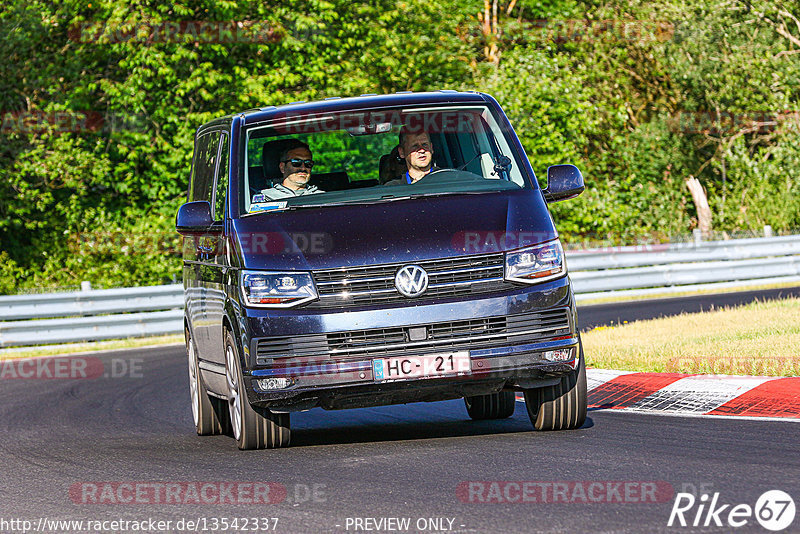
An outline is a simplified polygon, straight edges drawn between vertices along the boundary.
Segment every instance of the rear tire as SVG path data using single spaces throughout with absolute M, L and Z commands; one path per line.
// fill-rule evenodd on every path
M 514 391 L 500 391 L 500 392 L 488 395 L 465 397 L 464 399 L 468 414 L 474 420 L 501 419 L 510 417 L 514 413 L 516 400 Z
M 229 431 L 229 420 L 226 406 L 221 400 L 208 395 L 207 390 L 202 380 L 196 348 L 188 328 L 185 328 L 185 334 L 188 364 L 189 387 L 193 418 L 197 434 L 201 436 L 223 434 Z
M 581 343 L 579 351 L 579 361 L 578 368 L 562 378 L 560 383 L 553 386 L 526 390 L 524 394 L 527 410 L 531 421 L 536 430 L 564 430 L 580 428 L 584 424 L 587 414 L 587 392 L 586 373 Z
M 240 450 L 287 447 L 290 440 L 290 417 L 288 413 L 282 414 L 271 413 L 267 408 L 255 407 L 250 404 L 245 388 L 238 351 L 231 333 L 227 331 L 225 344 L 226 364 L 226 380 L 228 387 L 228 408 L 230 416 L 232 434 Z

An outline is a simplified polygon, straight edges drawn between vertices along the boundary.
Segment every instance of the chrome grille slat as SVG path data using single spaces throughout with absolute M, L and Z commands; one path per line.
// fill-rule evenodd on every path
M 396 292 L 396 290 L 392 289 L 374 289 L 376 290 L 362 291 L 352 291 L 348 290 L 342 293 L 351 296 L 356 296 L 376 294 Z M 330 294 L 322 295 L 321 293 L 320 298 L 334 298 L 339 297 L 339 294 Z
M 387 277 L 375 277 L 371 278 L 347 279 L 328 281 L 317 282 L 317 286 L 324 286 L 322 287 L 341 285 L 348 286 L 354 283 L 379 282 L 389 280 L 393 280 L 395 276 L 389 276 Z
M 386 293 L 389 294 L 397 294 L 396 290 L 393 286 L 391 289 L 377 289 L 369 291 L 353 291 L 347 290 L 346 293 L 349 297 L 356 297 L 366 295 L 378 295 Z M 447 289 L 454 288 L 458 286 L 466 286 L 475 285 L 475 281 L 462 281 L 458 282 L 439 283 L 435 284 L 431 283 L 427 291 L 442 289 Z M 328 299 L 335 298 L 348 298 L 341 295 L 346 292 L 342 292 L 339 294 L 332 294 L 320 295 L 320 298 Z M 480 280 L 480 282 L 488 283 L 495 282 L 502 282 L 503 278 L 496 278 L 492 279 L 488 279 Z
M 503 266 L 493 266 L 459 269 L 453 269 L 439 272 L 435 271 L 429 273 L 431 280 L 437 280 L 441 278 L 449 277 L 455 279 L 456 275 L 466 275 L 468 280 L 481 279 L 485 279 L 485 277 L 480 276 L 482 271 L 492 271 L 494 276 L 490 279 L 502 279 Z M 393 287 L 394 281 L 394 276 L 386 277 L 361 278 L 353 279 L 345 279 L 334 281 L 325 281 L 317 282 L 318 288 L 324 288 L 333 287 L 345 289 L 358 285 L 377 283 L 385 283 L 389 287 Z M 495 273 L 493 271 L 499 271 L 499 276 Z M 430 285 L 434 285 L 433 281 Z
M 453 282 L 437 283 L 435 284 L 431 283 L 428 287 L 437 288 L 444 288 L 473 284 L 477 281 L 470 280 L 468 281 L 461 281 Z M 492 282 L 503 281 L 502 277 L 498 278 L 490 278 L 478 280 L 480 282 L 485 282 L 487 283 Z
M 458 273 L 469 273 L 477 271 L 488 270 L 493 269 L 497 269 L 497 266 L 493 265 L 492 265 L 482 267 L 478 266 L 472 266 L 464 268 L 452 269 L 447 270 L 443 271 L 435 271 L 434 274 L 437 275 L 448 275 Z
M 482 255 L 409 262 L 421 266 L 429 274 L 429 286 L 425 293 L 419 297 L 410 299 L 399 294 L 394 286 L 394 275 L 405 263 L 388 264 L 314 271 L 313 275 L 320 297 L 318 301 L 308 304 L 307 308 L 336 308 L 392 302 L 410 302 L 435 298 L 444 298 L 495 292 L 511 289 L 514 285 L 504 280 L 504 253 L 495 253 Z

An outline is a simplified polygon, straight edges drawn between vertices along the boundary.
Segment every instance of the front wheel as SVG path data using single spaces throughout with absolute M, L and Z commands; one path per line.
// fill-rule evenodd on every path
M 191 404 L 196 433 L 201 436 L 223 434 L 229 431 L 229 422 L 227 410 L 223 402 L 216 398 L 209 396 L 200 373 L 197 350 L 188 328 L 185 328 L 185 335 L 188 360 L 188 373 Z
M 228 387 L 228 405 L 230 416 L 232 433 L 240 450 L 286 447 L 290 444 L 290 417 L 288 413 L 280 414 L 272 413 L 268 409 L 252 406 L 247 397 L 237 347 L 231 334 L 227 331 L 225 344 L 226 362 L 226 379 Z
M 527 409 L 530 419 L 536 430 L 564 430 L 580 428 L 584 424 L 587 414 L 587 391 L 586 374 L 582 346 L 580 344 L 578 368 L 562 378 L 559 384 L 547 387 L 525 390 L 524 395 Z
M 464 399 L 468 414 L 474 420 L 501 419 L 510 417 L 514 412 L 516 399 L 514 391 L 501 391 L 494 394 L 464 397 Z

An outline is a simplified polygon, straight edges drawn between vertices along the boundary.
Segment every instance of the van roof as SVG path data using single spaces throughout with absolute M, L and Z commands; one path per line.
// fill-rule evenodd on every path
M 234 114 L 242 116 L 246 125 L 253 124 L 294 115 L 300 116 L 345 111 L 400 106 L 410 106 L 436 104 L 487 103 L 487 97 L 483 93 L 472 91 L 461 92 L 452 90 L 441 90 L 430 92 L 419 92 L 403 91 L 392 94 L 381 95 L 373 94 L 365 94 L 355 97 L 330 97 L 322 100 L 309 102 L 301 101 L 281 105 L 250 109 Z M 213 122 L 220 120 L 216 118 Z

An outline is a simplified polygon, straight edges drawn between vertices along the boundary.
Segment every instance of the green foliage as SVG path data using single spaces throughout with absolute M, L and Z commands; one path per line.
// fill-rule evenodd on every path
M 347 172 L 351 181 L 369 179 L 377 180 L 379 176 L 379 168 L 377 163 L 382 155 L 390 152 L 397 144 L 397 132 L 389 132 L 379 135 L 357 136 L 351 136 L 338 132 L 327 134 L 316 134 L 303 139 L 309 144 L 316 161 L 320 163 L 320 172 L 330 172 L 343 171 Z
M 772 146 L 759 146 L 749 149 L 742 137 L 735 140 L 728 151 L 723 155 L 726 167 L 725 172 L 729 177 L 722 192 L 712 198 L 712 211 L 719 216 L 717 223 L 724 228 L 758 228 L 769 225 L 775 228 L 800 228 L 800 183 L 796 176 L 800 163 L 800 152 L 796 148 L 797 131 L 785 132 Z M 715 162 L 715 170 L 720 171 L 721 163 Z
M 659 2 L 611 2 L 600 6 L 587 2 L 549 20 L 534 24 L 508 19 L 500 24 L 509 30 L 497 37 L 501 51 L 499 65 L 485 86 L 505 106 L 541 179 L 548 164 L 574 162 L 584 173 L 588 189 L 579 199 L 552 207 L 561 230 L 570 239 L 600 239 L 618 242 L 659 239 L 688 232 L 697 225 L 695 208 L 684 181 L 696 176 L 707 189 L 715 229 L 732 231 L 758 229 L 765 223 L 784 231 L 797 228 L 798 180 L 790 164 L 800 156 L 800 145 L 796 144 L 800 57 L 800 29 L 797 6 L 788 3 L 727 1 L 720 4 L 699 0 Z M 793 137 L 788 123 L 767 129 L 753 125 L 753 120 L 774 118 L 788 109 L 794 122 Z M 716 111 L 734 116 L 721 127 L 710 118 Z
M 15 289 L 15 284 L 16 280 L 22 279 L 25 274 L 23 270 L 19 268 L 14 260 L 10 258 L 6 251 L 0 251 L 0 294 L 6 294 L 13 293 Z
M 167 283 L 181 273 L 173 217 L 186 192 L 194 130 L 206 120 L 248 108 L 339 95 L 448 88 L 482 90 L 494 95 L 506 110 L 542 183 L 549 165 L 567 162 L 580 166 L 588 187 L 580 198 L 552 206 L 560 230 L 569 239 L 602 239 L 624 242 L 688 233 L 698 222 L 685 180 L 696 176 L 707 189 L 715 230 L 738 231 L 769 224 L 781 232 L 799 227 L 797 112 L 800 99 L 800 14 L 795 3 L 760 0 L 678 0 L 634 1 L 548 0 L 544 2 L 497 2 L 497 23 L 479 0 L 390 0 L 360 1 L 328 0 L 183 2 L 98 0 L 8 0 L 0 10 L 0 138 L 0 294 L 38 286 L 74 285 L 89 279 L 95 287 Z M 144 25 L 180 21 L 241 21 L 258 23 L 263 38 L 218 42 L 191 38 L 160 40 L 129 38 Z M 351 164 L 354 172 L 370 176 L 375 166 L 361 168 L 356 153 L 363 149 L 383 151 L 384 147 L 360 147 L 354 139 L 330 165 Z M 751 119 L 794 110 L 794 121 L 782 119 L 765 127 Z M 734 124 L 720 127 L 707 117 L 716 112 L 736 114 Z M 88 127 L 63 125 L 86 117 Z M 23 123 L 24 113 L 40 119 Z

